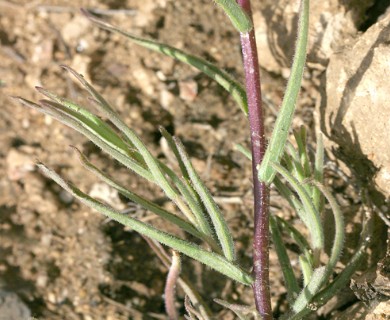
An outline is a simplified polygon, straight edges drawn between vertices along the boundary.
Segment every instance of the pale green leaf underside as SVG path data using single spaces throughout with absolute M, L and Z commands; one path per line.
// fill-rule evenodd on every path
M 302 0 L 301 5 L 299 22 L 298 35 L 295 54 L 290 75 L 284 97 L 280 111 L 276 121 L 272 135 L 262 163 L 258 167 L 259 172 L 258 174 L 259 180 L 269 184 L 271 183 L 276 173 L 275 168 L 270 164 L 275 163 L 279 164 L 283 154 L 285 145 L 288 137 L 288 133 L 292 122 L 295 106 L 300 88 L 303 75 L 306 58 L 306 52 L 308 36 L 309 10 L 309 0 Z
M 81 202 L 113 220 L 131 228 L 135 231 L 168 246 L 208 266 L 234 280 L 247 285 L 251 285 L 253 281 L 252 277 L 241 269 L 221 256 L 207 251 L 194 244 L 167 233 L 159 230 L 150 225 L 137 220 L 121 213 L 107 206 L 92 198 L 64 180 L 57 174 L 39 162 L 38 166 L 46 176 L 52 179 Z
M 231 21 L 233 25 L 239 32 L 243 33 L 247 33 L 253 29 L 253 25 L 251 20 L 248 16 L 236 1 L 237 0 L 214 0 L 225 12 Z
M 206 187 L 193 167 L 191 162 L 182 144 L 179 139 L 175 138 L 174 139 L 182 160 L 185 166 L 194 188 L 199 195 L 203 202 L 208 212 L 215 229 L 217 236 L 222 248 L 224 254 L 226 258 L 230 261 L 234 261 L 236 257 L 235 256 L 235 252 L 234 245 L 231 233 L 225 220 L 219 208 L 207 187 Z

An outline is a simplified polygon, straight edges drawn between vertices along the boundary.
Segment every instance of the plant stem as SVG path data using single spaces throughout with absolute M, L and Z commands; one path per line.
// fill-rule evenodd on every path
M 257 166 L 262 162 L 266 147 L 266 142 L 264 132 L 264 119 L 262 107 L 262 103 L 260 83 L 260 74 L 254 29 L 248 32 L 240 34 L 244 64 L 246 88 L 248 102 L 251 142 L 252 161 L 254 204 L 254 220 L 253 267 L 255 280 L 253 286 L 256 307 L 263 320 L 272 319 L 272 312 L 269 287 L 269 190 L 265 183 L 259 182 Z M 237 0 L 238 4 L 245 10 L 249 17 L 252 17 L 250 0 Z
M 168 274 L 165 289 L 164 291 L 165 295 L 165 304 L 166 310 L 169 320 L 178 320 L 179 316 L 175 306 L 176 285 L 178 281 L 180 275 L 181 269 L 181 261 L 179 253 L 173 250 L 172 255 L 172 262 Z

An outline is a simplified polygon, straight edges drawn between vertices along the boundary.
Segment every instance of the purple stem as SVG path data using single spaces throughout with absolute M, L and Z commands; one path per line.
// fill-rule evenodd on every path
M 272 312 L 269 287 L 269 190 L 267 186 L 259 181 L 257 167 L 262 161 L 266 147 L 266 143 L 264 131 L 264 119 L 262 107 L 262 103 L 260 83 L 260 75 L 254 28 L 248 33 L 241 33 L 240 35 L 244 64 L 246 88 L 248 104 L 251 139 L 252 165 L 253 179 L 254 205 L 254 219 L 253 270 L 255 280 L 253 286 L 255 301 L 257 310 L 264 320 L 272 319 Z M 237 0 L 238 4 L 252 17 L 250 0 Z

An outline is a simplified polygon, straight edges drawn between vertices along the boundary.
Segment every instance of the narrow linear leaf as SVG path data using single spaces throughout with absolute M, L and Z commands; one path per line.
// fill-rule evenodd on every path
M 327 199 L 332 209 L 335 221 L 335 237 L 332 248 L 331 253 L 329 260 L 324 269 L 324 271 L 321 275 L 321 278 L 317 278 L 316 272 L 314 271 L 313 275 L 309 282 L 307 286 L 308 287 L 316 288 L 317 291 L 309 291 L 315 295 L 328 280 L 332 273 L 338 261 L 342 251 L 345 233 L 344 226 L 344 222 L 342 214 L 340 209 L 336 201 L 329 191 L 321 184 L 315 181 L 311 182 L 322 192 Z M 310 299 L 307 299 L 307 293 L 303 291 L 300 294 L 292 307 L 293 315 L 301 313 L 311 302 L 313 295 L 311 295 Z
M 185 185 L 176 174 L 171 169 L 161 162 L 157 160 L 157 164 L 169 177 L 173 182 L 187 203 L 190 209 L 185 204 L 179 197 L 176 197 L 175 201 L 181 211 L 194 225 L 198 225 L 201 230 L 208 236 L 213 237 L 213 233 L 209 231 L 200 218 L 203 214 L 193 194 L 193 190 Z M 106 115 L 109 120 L 120 130 L 134 147 L 137 148 L 134 144 L 134 137 L 140 143 L 140 140 L 130 128 L 122 121 L 120 117 L 103 97 L 86 81 L 84 77 L 68 66 L 61 66 L 73 75 L 90 94 L 93 97 L 92 102 L 94 102 L 99 111 Z M 218 252 L 219 248 L 214 245 L 212 241 L 208 243 L 213 247 L 214 251 Z M 193 216 L 194 213 L 196 216 L 196 222 Z M 150 160 L 150 153 L 147 155 Z M 156 162 L 151 164 L 156 166 Z
M 125 150 L 127 149 L 127 146 L 122 140 L 108 124 L 103 121 L 98 117 L 79 105 L 71 101 L 57 95 L 41 87 L 35 87 L 39 92 L 55 102 L 63 106 L 68 108 L 77 113 L 78 113 L 86 118 L 96 125 L 102 133 L 101 136 L 110 136 L 114 143 L 118 146 Z
M 251 20 L 248 16 L 243 10 L 237 3 L 236 0 L 214 0 L 225 12 L 227 14 L 233 25 L 240 33 L 247 33 L 253 29 L 253 25 Z
M 297 193 L 302 203 L 305 214 L 305 219 L 307 219 L 307 223 L 310 231 L 311 231 L 311 239 L 314 251 L 315 262 L 318 260 L 318 256 L 321 251 L 324 247 L 324 234 L 319 214 L 313 204 L 310 197 L 303 186 L 299 182 L 296 178 L 291 175 L 287 170 L 278 164 L 274 163 L 270 165 L 272 165 L 275 171 L 284 177 L 288 183 L 292 186 L 293 190 Z
M 190 181 L 189 175 L 187 170 L 182 160 L 179 152 L 171 134 L 169 134 L 167 130 L 161 126 L 160 125 L 159 129 L 161 133 L 168 145 L 170 150 L 172 151 L 178 163 L 181 173 L 185 180 Z
M 251 285 L 253 281 L 252 277 L 241 269 L 221 256 L 207 251 L 194 244 L 157 229 L 150 225 L 137 220 L 121 213 L 103 204 L 87 195 L 71 184 L 66 182 L 59 175 L 42 164 L 38 162 L 39 169 L 48 177 L 52 179 L 63 188 L 84 204 L 96 210 L 107 217 L 133 229 L 135 231 L 157 241 L 202 263 L 221 273 L 234 280 L 247 285 Z
M 290 75 L 285 93 L 280 111 L 276 121 L 272 135 L 262 163 L 258 166 L 259 174 L 259 180 L 264 182 L 269 185 L 272 181 L 276 172 L 271 164 L 274 163 L 279 164 L 281 159 L 288 136 L 289 129 L 291 125 L 296 103 L 302 80 L 305 65 L 309 22 L 309 0 L 301 0 L 301 4 L 299 18 L 298 36 L 297 40 L 295 53 Z
M 55 108 L 56 104 L 51 103 L 40 105 L 19 97 L 15 97 L 20 103 L 36 110 L 44 114 L 46 114 L 77 131 L 85 136 L 95 144 L 119 162 L 142 177 L 151 182 L 155 183 L 154 178 L 150 172 L 137 162 L 132 159 L 127 155 L 125 155 L 119 150 L 103 139 L 92 129 L 88 127 L 85 123 L 81 122 L 76 118 L 74 118 L 65 111 L 63 110 L 64 108 L 59 109 Z
M 311 280 L 307 286 L 306 285 L 295 301 L 292 307 L 292 311 L 286 314 L 279 319 L 283 320 L 287 320 L 286 319 L 290 320 L 295 319 L 295 314 L 306 308 L 310 303 L 315 295 L 321 288 L 323 284 L 323 279 L 326 273 L 325 267 L 320 267 L 315 269 L 312 276 Z M 302 319 L 301 317 L 296 319 Z
M 201 233 L 197 230 L 193 226 L 182 219 L 164 209 L 150 201 L 128 190 L 112 179 L 105 174 L 91 163 L 80 150 L 73 146 L 71 146 L 77 153 L 82 165 L 100 179 L 115 189 L 128 199 L 140 205 L 144 208 L 152 212 L 162 218 L 176 225 L 181 229 L 198 238 L 207 241 L 208 239 Z
M 121 137 L 105 122 L 98 117 L 81 106 L 72 101 L 68 100 L 40 87 L 35 87 L 39 92 L 60 105 L 73 111 L 81 115 L 86 118 L 94 124 L 95 131 L 101 132 L 101 136 L 105 138 L 109 137 L 109 142 L 114 144 L 114 145 L 122 150 L 131 157 L 137 161 L 142 165 L 145 164 L 142 156 L 136 151 L 134 146 L 130 140 L 123 141 Z
M 311 172 L 309 158 L 308 156 L 306 144 L 307 140 L 307 134 L 306 130 L 304 126 L 300 126 L 302 127 L 298 131 L 294 131 L 294 136 L 297 143 L 301 166 L 302 166 L 305 177 L 309 177 L 311 176 Z
M 288 201 L 292 208 L 294 208 L 294 209 L 298 216 L 309 230 L 311 234 L 313 230 L 313 226 L 312 226 L 310 217 L 308 212 L 306 212 L 302 204 L 288 187 L 281 180 L 278 176 L 275 176 L 275 178 L 273 182 L 280 195 Z
M 125 155 L 130 155 L 127 151 L 128 147 L 118 135 L 112 129 L 108 130 L 104 125 L 102 121 L 96 117 L 93 117 L 96 119 L 91 119 L 91 117 L 83 115 L 88 113 L 88 111 L 77 105 L 77 111 L 72 108 L 76 108 L 76 104 L 71 108 L 65 104 L 61 104 L 47 100 L 39 100 L 40 104 L 44 107 L 56 110 L 62 114 L 67 116 L 68 118 L 72 118 L 92 133 L 99 137 L 108 144 L 115 149 Z
M 206 186 L 204 185 L 199 176 L 193 167 L 191 162 L 182 144 L 178 138 L 173 138 L 176 144 L 194 187 L 197 192 L 202 200 L 210 216 L 212 222 L 214 226 L 217 236 L 222 248 L 224 254 L 226 258 L 230 261 L 235 261 L 235 253 L 233 240 L 230 231 L 226 222 L 218 206 Z
M 327 264 L 327 271 L 330 275 L 339 259 L 342 252 L 345 236 L 345 232 L 344 219 L 342 213 L 338 204 L 336 200 L 328 189 L 320 183 L 315 181 L 311 182 L 320 190 L 327 200 L 331 207 L 335 222 L 335 236 L 329 260 Z
M 165 174 L 168 174 L 174 181 L 176 186 L 188 202 L 192 201 L 192 200 L 186 187 L 174 173 L 165 166 L 162 165 L 149 151 L 135 132 L 131 129 L 122 121 L 120 117 L 103 97 L 86 81 L 84 77 L 68 66 L 61 66 L 66 70 L 72 74 L 83 86 L 91 95 L 95 99 L 92 99 L 96 106 L 124 135 L 138 151 L 147 165 L 155 180 L 156 184 L 158 184 L 166 194 L 178 207 L 181 211 L 192 224 L 197 225 L 196 220 L 192 212 L 176 191 L 170 184 Z
M 323 183 L 324 166 L 324 153 L 323 138 L 322 133 L 318 133 L 317 143 L 315 157 L 314 174 L 314 178 L 317 182 L 322 183 Z M 314 186 L 312 193 L 313 202 L 319 212 L 322 212 L 324 201 L 323 203 L 323 198 L 321 193 L 319 189 L 315 187 Z
M 160 131 L 167 142 L 169 147 L 173 152 L 178 162 L 181 171 L 183 176 L 186 181 L 191 181 L 187 170 L 172 136 L 162 127 L 160 127 Z M 203 232 L 208 235 L 213 235 L 213 232 L 207 219 L 201 207 L 196 203 L 192 204 L 194 205 L 189 204 L 190 207 L 198 223 L 198 225 Z
M 304 170 L 303 165 L 302 167 L 301 160 L 299 154 L 294 147 L 291 142 L 287 141 L 286 146 L 287 154 L 284 155 L 284 160 L 288 160 L 286 159 L 289 158 L 291 159 L 291 164 L 287 164 L 292 167 L 292 171 L 294 175 L 299 182 L 302 182 L 305 178 L 309 178 L 311 176 L 306 176 Z M 310 186 L 305 185 L 305 188 L 309 188 Z M 290 157 L 287 156 L 290 155 Z
M 301 267 L 303 278 L 304 287 L 308 285 L 309 282 L 313 275 L 313 271 L 312 266 L 306 257 L 302 255 L 303 256 L 299 256 L 299 262 Z
M 309 244 L 306 239 L 294 226 L 284 219 L 278 216 L 274 216 L 278 224 L 283 231 L 289 235 L 292 239 L 298 246 L 300 250 L 304 255 L 311 267 L 312 267 L 313 263 L 313 259 Z
M 281 267 L 287 291 L 287 298 L 290 303 L 292 303 L 295 297 L 299 292 L 300 289 L 296 278 L 294 274 L 292 266 L 280 231 L 275 217 L 272 214 L 270 217 L 270 226 L 272 239 L 278 258 L 279 263 Z
M 298 312 L 287 319 L 292 320 L 296 320 L 303 319 L 305 316 L 324 305 L 328 300 L 335 296 L 338 291 L 346 286 L 350 281 L 352 276 L 356 271 L 361 263 L 363 262 L 365 257 L 366 251 L 370 243 L 373 230 L 373 220 L 370 214 L 369 214 L 362 231 L 360 243 L 353 256 L 347 265 L 328 287 L 326 287 L 321 291 L 313 298 L 311 303 L 307 305 Z
M 228 74 L 211 63 L 202 58 L 186 53 L 183 51 L 159 42 L 145 39 L 135 36 L 91 15 L 88 11 L 81 9 L 82 13 L 92 22 L 96 24 L 103 29 L 123 35 L 135 43 L 146 48 L 163 54 L 194 67 L 208 76 L 215 81 L 231 94 L 238 104 L 246 116 L 248 112 L 246 93 L 242 85 Z
M 252 160 L 252 155 L 250 150 L 244 146 L 240 144 L 235 144 L 234 146 L 235 150 L 236 150 L 243 154 L 247 159 Z

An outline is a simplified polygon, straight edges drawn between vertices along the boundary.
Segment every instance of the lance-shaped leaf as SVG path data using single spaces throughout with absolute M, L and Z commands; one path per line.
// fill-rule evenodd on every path
M 240 144 L 235 144 L 234 146 L 235 150 L 239 151 L 240 153 L 244 155 L 247 159 L 252 160 L 252 155 L 250 150 L 244 146 Z
M 287 221 L 284 219 L 280 217 L 276 216 L 274 216 L 276 221 L 282 230 L 290 236 L 295 242 L 298 246 L 300 250 L 304 255 L 309 263 L 311 267 L 313 263 L 313 259 L 311 251 L 310 246 L 305 237 L 293 226 Z
M 221 6 L 231 21 L 233 25 L 239 32 L 243 33 L 247 33 L 253 29 L 253 25 L 251 20 L 241 7 L 237 4 L 236 0 L 213 0 L 220 6 Z
M 216 232 L 217 236 L 222 248 L 224 254 L 226 258 L 230 261 L 235 261 L 235 253 L 233 239 L 227 224 L 218 206 L 210 193 L 208 189 L 204 184 L 197 173 L 193 167 L 191 162 L 187 154 L 184 149 L 184 147 L 179 139 L 174 138 L 183 162 L 188 172 L 190 178 L 196 191 L 199 195 L 203 202 L 208 212 Z
M 44 95 L 58 104 L 63 106 L 81 115 L 91 123 L 95 125 L 95 130 L 98 130 L 100 135 L 104 137 L 108 137 L 116 146 L 124 150 L 128 149 L 128 146 L 123 141 L 115 132 L 110 126 L 98 117 L 79 105 L 74 102 L 59 96 L 41 87 L 35 87 L 40 93 Z
M 247 115 L 248 113 L 248 109 L 246 95 L 245 91 L 239 82 L 238 82 L 227 73 L 204 59 L 187 53 L 181 50 L 159 42 L 145 39 L 135 36 L 91 15 L 88 11 L 81 9 L 82 12 L 88 19 L 102 28 L 109 31 L 118 33 L 125 36 L 136 44 L 146 48 L 163 54 L 194 67 L 204 73 L 215 81 L 231 94 L 238 104 L 243 112 Z
M 310 165 L 306 144 L 307 138 L 307 134 L 306 130 L 304 126 L 301 126 L 300 130 L 296 131 L 294 131 L 294 136 L 298 147 L 298 151 L 300 160 L 301 167 L 302 166 L 305 177 L 310 177 L 311 173 Z
M 167 142 L 170 149 L 174 154 L 178 162 L 180 169 L 185 180 L 189 182 L 191 181 L 188 172 L 182 159 L 179 151 L 175 143 L 173 138 L 164 128 L 160 127 L 160 131 Z M 213 235 L 213 232 L 207 219 L 201 207 L 198 203 L 194 203 L 192 206 L 189 204 L 198 222 L 199 227 L 204 233 L 209 235 Z M 198 196 L 195 193 L 194 197 Z
M 320 276 L 316 274 L 316 270 L 315 270 L 311 279 L 306 287 L 311 288 L 309 296 L 305 290 L 301 292 L 292 306 L 292 314 L 300 314 L 307 306 L 311 301 L 312 297 L 317 294 L 322 287 L 328 280 L 332 273 L 340 257 L 342 251 L 345 234 L 344 225 L 344 220 L 340 209 L 335 199 L 331 194 L 324 186 L 315 181 L 311 182 L 321 191 L 328 201 L 332 209 L 335 221 L 335 236 L 329 260 Z
M 288 136 L 289 129 L 291 125 L 297 99 L 300 88 L 303 75 L 306 56 L 307 41 L 308 37 L 309 15 L 309 0 L 302 0 L 301 3 L 299 20 L 298 37 L 296 45 L 296 49 L 290 75 L 285 93 L 280 111 L 276 121 L 274 129 L 269 144 L 262 162 L 259 166 L 259 175 L 258 173 L 259 180 L 269 184 L 271 183 L 276 173 L 275 168 L 272 167 L 272 163 L 279 164 L 284 151 L 284 149 Z
M 284 184 L 280 178 L 276 176 L 273 182 L 280 195 L 288 201 L 292 208 L 294 208 L 294 209 L 298 216 L 306 226 L 309 230 L 311 233 L 313 229 L 312 223 L 311 225 L 312 219 L 308 216 L 311 212 L 306 212 L 303 205 L 302 204 L 297 198 L 291 190 Z
M 289 302 L 291 303 L 296 295 L 299 293 L 299 286 L 296 278 L 294 274 L 290 259 L 287 252 L 284 242 L 275 217 L 271 215 L 270 220 L 270 228 L 273 242 L 283 274 L 287 290 L 287 297 Z
M 370 243 L 373 230 L 373 218 L 369 212 L 362 231 L 360 243 L 353 256 L 346 266 L 330 285 L 326 287 L 317 294 L 312 298 L 311 302 L 300 308 L 301 311 L 293 314 L 289 314 L 288 320 L 296 320 L 303 319 L 307 315 L 313 311 L 319 308 L 323 305 L 337 293 L 340 289 L 345 288 L 350 281 L 352 276 L 356 271 L 361 263 L 363 262 L 366 255 L 366 250 Z
M 195 205 L 195 201 L 192 196 L 186 185 L 178 178 L 176 174 L 152 155 L 135 132 L 126 125 L 120 117 L 103 97 L 86 81 L 84 77 L 68 66 L 61 66 L 66 70 L 72 74 L 93 97 L 92 102 L 94 102 L 99 111 L 103 113 L 123 134 L 138 151 L 147 165 L 150 171 L 154 177 L 156 182 L 163 190 L 167 195 L 179 208 L 189 221 L 195 225 L 198 225 L 192 209 Z M 169 182 L 165 175 L 168 175 L 190 206 L 189 208 Z
M 314 178 L 317 182 L 322 183 L 323 183 L 324 166 L 324 153 L 323 138 L 321 133 L 318 134 L 317 143 L 315 156 L 314 173 Z M 312 193 L 313 202 L 319 212 L 322 212 L 323 204 L 323 198 L 321 193 L 319 189 L 314 186 Z
M 99 135 L 99 132 L 88 126 L 80 116 L 75 117 L 74 114 L 69 113 L 65 107 L 50 101 L 45 101 L 40 105 L 19 97 L 15 97 L 19 102 L 42 113 L 50 116 L 84 135 L 96 145 L 119 162 L 128 168 L 149 181 L 155 183 L 153 175 L 146 169 L 136 161 L 135 161 L 127 155 L 123 154 L 123 150 L 116 148 L 112 141 L 108 141 L 103 137 Z
M 89 196 L 70 183 L 68 183 L 56 173 L 45 166 L 41 162 L 37 165 L 43 173 L 48 177 L 52 179 L 63 188 L 84 204 L 92 208 L 111 219 L 131 228 L 135 231 L 157 241 L 202 263 L 232 279 L 246 285 L 251 285 L 253 281 L 252 277 L 240 268 L 223 257 L 214 253 L 208 252 L 195 244 L 184 240 L 170 234 L 157 229 L 155 227 L 123 214 Z
M 271 164 L 275 170 L 277 172 L 285 178 L 287 182 L 291 185 L 293 189 L 298 195 L 302 204 L 305 215 L 306 222 L 311 234 L 312 243 L 314 251 L 314 264 L 317 265 L 320 252 L 324 247 L 324 235 L 320 217 L 318 213 L 311 200 L 310 196 L 300 182 L 294 177 L 284 168 L 278 164 L 273 163 L 275 164 Z
M 299 295 L 292 306 L 292 312 L 286 314 L 279 319 L 284 320 L 289 320 L 294 319 L 294 315 L 299 312 L 307 306 L 308 306 L 312 299 L 315 295 L 321 288 L 323 284 L 323 280 L 325 276 L 326 272 L 326 267 L 322 266 L 314 270 L 311 280 L 304 288 Z M 303 318 L 298 318 L 301 319 Z
M 176 225 L 181 229 L 198 238 L 207 241 L 211 240 L 197 230 L 192 225 L 161 207 L 150 201 L 128 190 L 112 179 L 105 174 L 91 163 L 80 150 L 73 146 L 71 146 L 77 153 L 82 164 L 82 165 L 100 179 L 115 189 L 124 196 L 128 199 L 138 204 L 144 208 L 154 213 L 160 217 Z

